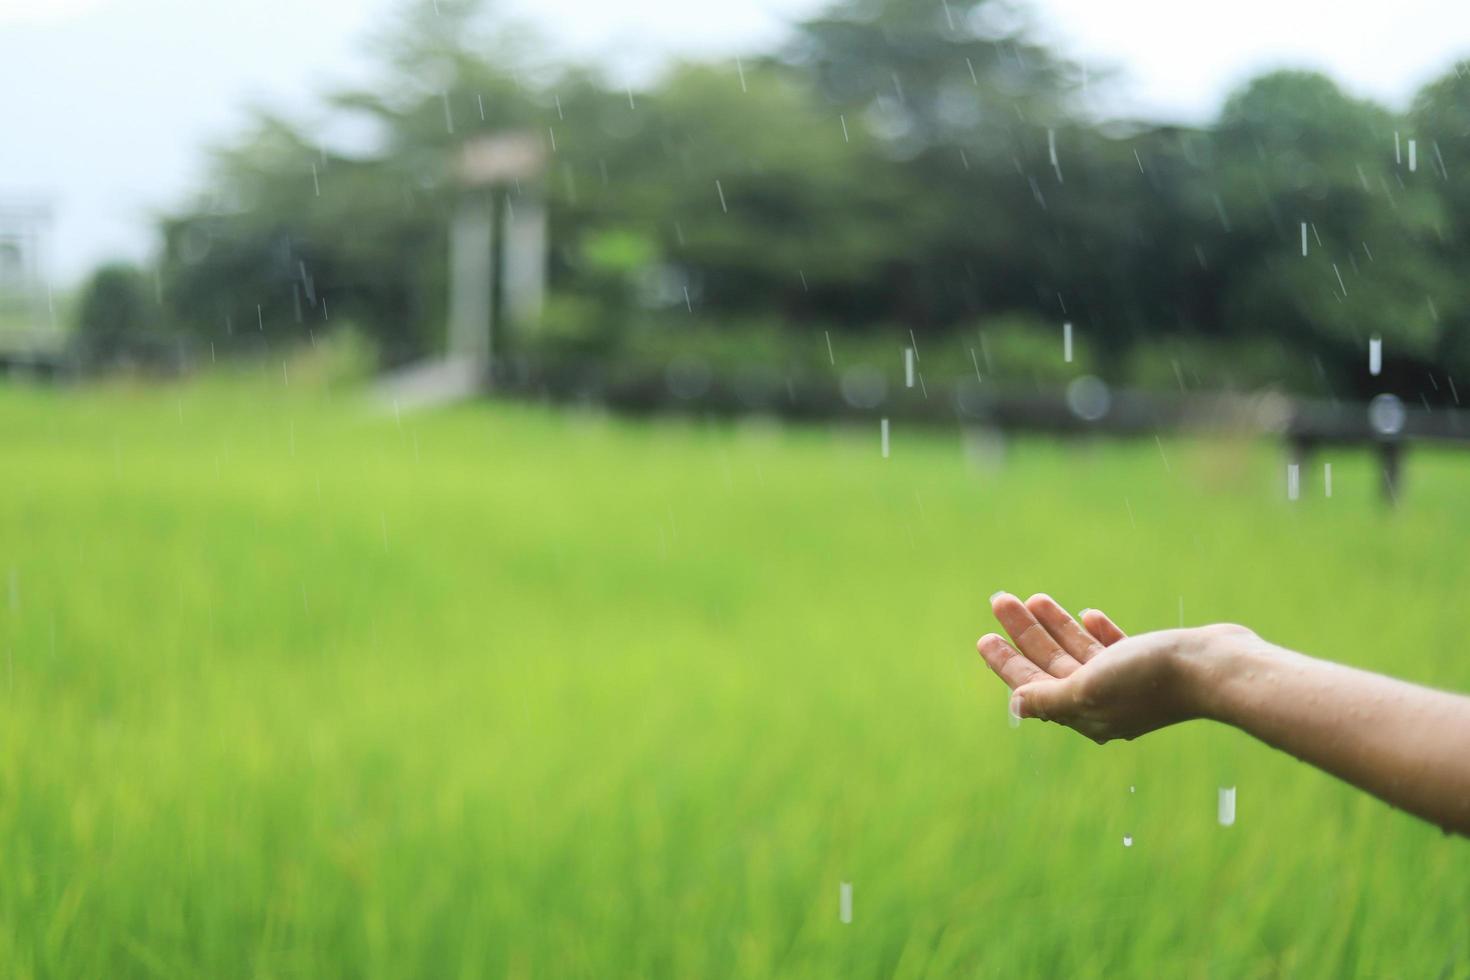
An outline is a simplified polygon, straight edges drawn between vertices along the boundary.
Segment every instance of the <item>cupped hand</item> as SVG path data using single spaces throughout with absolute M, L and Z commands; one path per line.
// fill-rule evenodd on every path
M 1025 601 L 1002 591 L 991 598 L 992 611 L 1015 644 L 994 633 L 984 635 L 976 646 L 988 665 L 1012 689 L 1011 712 L 1023 718 L 1038 718 L 1063 724 L 1101 744 L 1116 738 L 1129 739 L 1202 714 L 1184 666 L 1206 641 L 1200 630 L 1166 630 L 1128 637 L 1102 611 L 1084 610 L 1080 622 L 1047 595 L 1037 594 Z

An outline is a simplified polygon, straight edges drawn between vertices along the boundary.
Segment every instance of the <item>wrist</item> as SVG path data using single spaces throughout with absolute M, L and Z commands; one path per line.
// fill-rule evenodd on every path
M 1178 646 L 1178 665 L 1185 708 L 1190 716 L 1230 723 L 1241 683 L 1252 679 L 1258 671 L 1267 666 L 1271 647 L 1251 630 L 1233 624 L 1217 624 L 1181 631 L 1186 635 Z

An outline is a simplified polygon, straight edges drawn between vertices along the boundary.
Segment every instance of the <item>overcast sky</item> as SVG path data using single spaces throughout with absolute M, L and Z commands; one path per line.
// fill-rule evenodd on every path
M 40 194 L 55 205 L 51 267 L 58 280 L 72 280 L 96 262 L 113 256 L 145 257 L 155 245 L 150 214 L 185 195 L 199 177 L 203 146 L 229 135 L 241 121 L 241 107 L 255 101 L 304 114 L 324 87 L 364 76 L 360 41 L 400 0 L 262 0 L 225 4 L 215 0 L 0 0 L 0 198 Z M 1262 69 L 1284 65 L 1322 68 L 1352 91 L 1400 107 L 1420 84 L 1470 55 L 1470 4 L 1463 0 L 1399 0 L 1385 5 L 1360 0 L 1254 0 L 1193 4 L 1170 0 L 1033 0 L 1031 8 L 1042 37 L 1087 62 L 1120 70 L 1121 80 L 1103 110 L 1183 121 L 1206 121 L 1232 87 Z M 559 52 L 615 60 L 630 72 L 644 70 L 670 54 L 729 56 L 777 41 L 789 21 L 820 8 L 820 0 L 725 0 L 711 5 L 671 0 L 505 0 L 500 5 L 537 25 Z

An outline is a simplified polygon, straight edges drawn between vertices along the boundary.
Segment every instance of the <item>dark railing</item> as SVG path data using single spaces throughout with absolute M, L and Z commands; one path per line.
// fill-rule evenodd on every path
M 1283 438 L 1291 461 L 1303 468 L 1315 450 L 1329 445 L 1373 448 L 1381 460 L 1383 494 L 1390 504 L 1399 498 L 1404 452 L 1414 444 L 1470 445 L 1470 412 L 1453 409 L 1408 408 L 1390 394 L 1366 403 L 1291 398 L 1275 391 L 1248 393 L 1162 393 L 1128 389 L 1113 391 L 1096 378 L 1080 378 L 1065 386 L 1023 390 L 969 377 L 886 390 L 858 400 L 837 379 L 755 372 L 729 377 L 650 370 L 624 375 L 611 374 L 598 363 L 543 365 L 527 360 L 501 359 L 486 381 L 492 392 L 559 402 L 597 403 L 635 415 L 677 411 L 718 417 L 762 413 L 798 419 L 898 420 L 968 425 L 1067 436 L 1136 436 L 1175 433 L 1257 434 Z
M 787 374 L 758 368 L 722 375 L 696 364 L 674 362 L 664 369 L 630 369 L 593 360 L 545 362 L 523 357 L 502 357 L 485 374 L 481 389 L 515 398 L 601 405 L 630 414 L 684 413 L 718 417 L 764 414 L 800 420 L 852 420 L 876 423 L 881 418 L 925 424 L 952 424 L 1066 436 L 1136 436 L 1176 433 L 1262 434 L 1282 438 L 1299 473 L 1316 450 L 1328 446 L 1371 447 L 1380 457 L 1384 498 L 1392 504 L 1400 495 L 1404 452 L 1416 443 L 1470 446 L 1470 412 L 1453 409 L 1408 408 L 1391 395 L 1381 395 L 1369 404 L 1289 398 L 1277 392 L 1236 393 L 1113 391 L 1097 378 L 1081 377 L 1064 386 L 1024 390 L 977 378 L 921 379 L 915 387 L 890 386 L 870 373 L 861 386 L 836 375 Z M 195 358 L 184 341 L 137 338 L 111 349 L 50 339 L 48 344 L 0 344 L 0 368 L 57 380 L 120 364 L 165 376 L 188 371 Z M 461 391 L 474 391 L 473 376 L 458 372 L 444 376 Z

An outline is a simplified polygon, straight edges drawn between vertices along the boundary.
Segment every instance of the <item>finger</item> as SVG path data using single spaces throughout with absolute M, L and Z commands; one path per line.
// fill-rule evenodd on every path
M 1059 645 L 1019 599 L 1009 593 L 1001 592 L 991 598 L 993 612 L 1022 654 L 1052 677 L 1064 677 L 1079 669 L 1080 663 L 1064 650 Z
M 1104 645 L 1091 634 L 1064 609 L 1048 595 L 1038 593 L 1025 602 L 1026 607 L 1057 643 L 1064 650 L 1080 663 L 1085 663 L 1093 656 L 1104 649 Z
M 977 644 L 977 649 L 988 666 L 1013 690 L 1022 685 L 1037 680 L 1043 679 L 1047 676 L 1031 662 L 1016 652 L 1012 646 L 997 634 L 991 633 L 981 637 Z
M 1080 615 L 1082 623 L 1089 633 L 1105 646 L 1110 646 L 1127 636 L 1107 615 L 1096 609 L 1085 609 Z
M 1077 683 L 1061 679 L 1047 678 L 1023 686 L 1015 691 L 1012 697 L 1012 709 L 1020 718 L 1035 718 L 1067 724 L 1075 714 L 1077 703 Z

